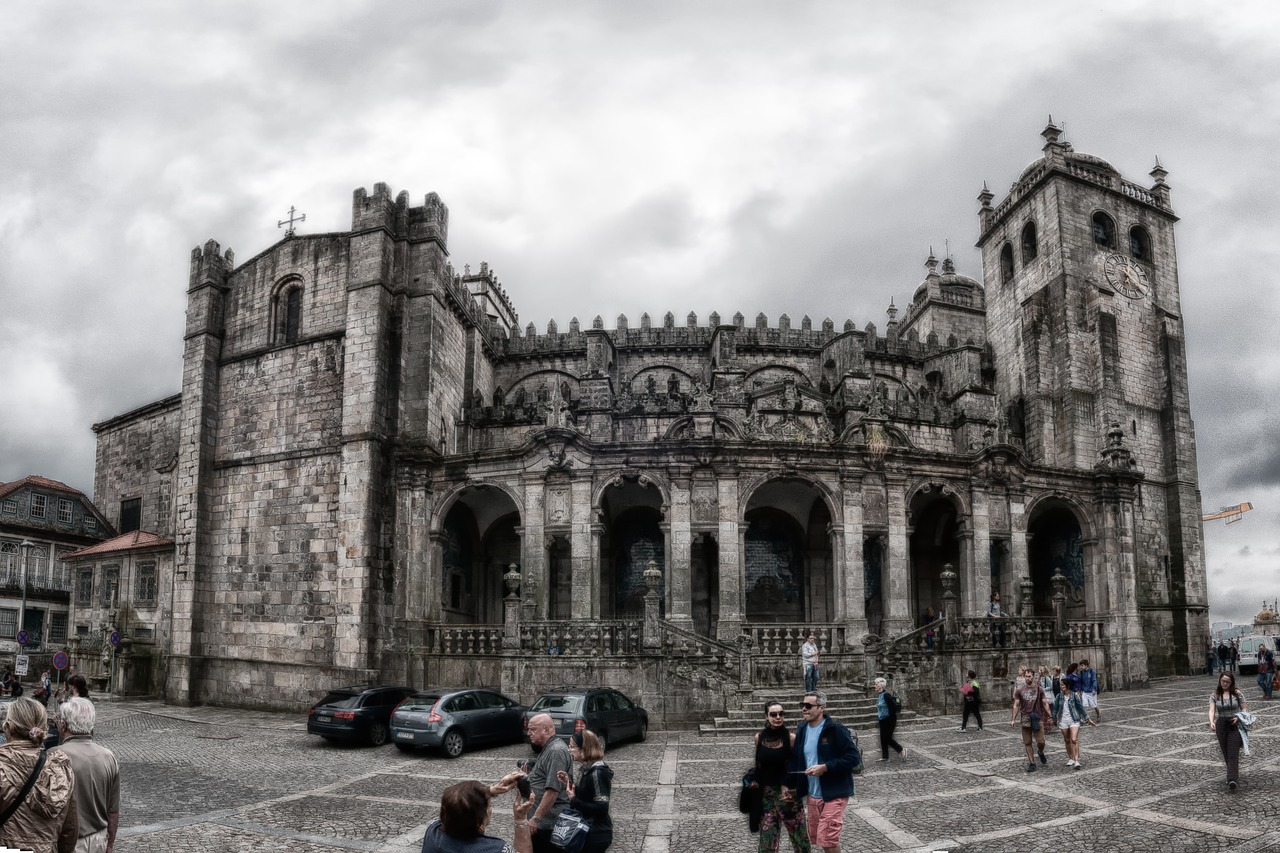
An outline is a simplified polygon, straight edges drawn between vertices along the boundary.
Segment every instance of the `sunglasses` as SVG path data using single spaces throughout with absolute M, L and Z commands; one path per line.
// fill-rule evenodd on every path
M 802 703 L 800 707 L 804 710 L 809 710 L 819 706 L 812 703 Z
M 773 711 L 767 713 L 770 718 L 781 718 L 785 716 L 785 712 L 780 711 L 778 712 L 771 712 Z

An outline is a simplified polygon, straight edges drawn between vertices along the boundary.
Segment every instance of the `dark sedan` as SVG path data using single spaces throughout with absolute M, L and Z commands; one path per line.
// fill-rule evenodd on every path
M 563 687 L 541 694 L 525 714 L 525 739 L 528 740 L 527 720 L 544 712 L 552 717 L 558 738 L 567 739 L 575 732 L 589 729 L 597 734 L 604 745 L 614 744 L 626 739 L 645 740 L 647 736 L 648 712 L 616 689 L 599 687 Z
M 458 758 L 467 749 L 476 745 L 518 742 L 522 737 L 525 706 L 495 691 L 486 689 L 459 688 L 426 690 L 418 692 L 400 704 L 391 718 L 390 727 L 391 737 L 399 749 L 408 750 L 418 747 L 440 748 L 449 758 Z
M 388 724 L 393 711 L 398 704 L 413 693 L 412 689 L 405 687 L 381 686 L 354 686 L 333 690 L 310 709 L 307 726 L 308 733 L 319 735 L 329 740 L 364 741 L 376 747 L 388 741 Z

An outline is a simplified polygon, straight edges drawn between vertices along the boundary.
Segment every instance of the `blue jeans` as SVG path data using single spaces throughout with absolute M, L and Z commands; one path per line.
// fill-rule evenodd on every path
M 1272 686 L 1271 688 L 1272 673 L 1268 672 L 1259 672 L 1257 676 L 1257 683 L 1267 699 L 1271 699 L 1272 695 Z
M 806 663 L 804 666 L 804 688 L 806 693 L 811 693 L 817 689 L 819 676 L 818 665 Z

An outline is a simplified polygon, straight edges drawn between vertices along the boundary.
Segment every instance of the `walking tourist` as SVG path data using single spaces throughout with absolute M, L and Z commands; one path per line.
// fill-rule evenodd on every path
M 830 853 L 839 853 L 845 808 L 854 793 L 853 769 L 859 761 L 857 746 L 847 728 L 826 713 L 827 696 L 821 692 L 805 693 L 801 707 L 806 724 L 798 728 L 792 756 L 792 767 L 797 788 L 784 787 L 784 796 L 807 797 L 806 811 L 810 846 Z
M 528 818 L 529 828 L 534 850 L 540 853 L 553 853 L 554 849 L 551 843 L 551 835 L 558 815 L 568 803 L 568 794 L 558 775 L 563 771 L 567 774 L 572 772 L 572 758 L 566 743 L 556 736 L 554 723 L 549 714 L 539 714 L 530 719 L 528 729 L 531 742 L 535 748 L 540 750 L 538 758 L 528 775 L 534 798 L 534 809 Z
M 1046 695 L 1034 676 L 1034 672 L 1028 667 L 1023 671 L 1024 683 L 1015 693 L 1010 723 L 1011 727 L 1017 725 L 1021 717 L 1021 734 L 1027 760 L 1027 773 L 1036 771 L 1036 755 L 1032 750 L 1033 739 L 1037 748 L 1040 764 L 1046 764 L 1044 728 L 1052 722 L 1052 716 Z
M 1077 685 L 1073 677 L 1063 677 L 1060 682 L 1060 690 L 1052 704 L 1052 718 L 1062 734 L 1067 758 L 1067 765 L 1078 770 L 1082 767 L 1080 760 L 1079 731 L 1082 723 L 1086 722 L 1090 725 L 1096 727 L 1096 723 L 1090 719 L 1075 689 Z
M 1257 653 L 1258 657 L 1256 681 L 1263 694 L 1262 699 L 1269 702 L 1272 698 L 1272 682 L 1274 675 L 1274 654 L 1264 646 L 1260 645 Z
M 582 853 L 604 853 L 613 841 L 613 826 L 609 812 L 613 771 L 604 761 L 604 748 L 598 736 L 590 730 L 573 733 L 568 744 L 571 756 L 582 768 L 576 785 L 565 771 L 559 771 L 558 777 L 569 797 L 569 807 L 580 813 L 591 825 Z
M 768 702 L 765 709 L 765 726 L 755 736 L 755 777 L 761 798 L 762 812 L 759 828 L 759 853 L 776 853 L 779 847 L 781 832 L 785 829 L 794 853 L 809 853 L 810 847 L 803 804 L 787 789 L 795 788 L 795 783 L 787 785 L 796 737 L 786 726 L 784 706 L 779 702 Z
M 1050 673 L 1049 669 L 1047 665 L 1041 665 L 1039 672 L 1039 683 L 1043 691 L 1048 695 L 1054 692 L 1054 680 Z
M 1229 671 L 1230 647 L 1225 641 L 1220 641 L 1217 648 L 1217 654 L 1219 661 L 1219 672 L 1225 672 Z
M 806 640 L 802 645 L 801 650 L 804 681 L 804 691 L 809 694 L 817 689 L 819 676 L 819 651 L 814 633 L 810 632 Z
M 981 696 L 980 687 L 975 671 L 969 670 L 967 674 L 967 678 L 960 688 L 962 699 L 962 724 L 957 731 L 966 732 L 971 714 L 975 718 L 978 731 L 983 731 L 983 724 L 980 709 Z
M 993 621 L 991 628 L 992 648 L 997 647 L 997 639 L 999 647 L 1004 648 L 1006 641 L 1006 628 L 1003 620 L 1006 615 L 1000 604 L 1000 595 L 998 591 L 992 591 L 987 612 L 987 617 L 998 621 Z
M 884 762 L 888 761 L 890 748 L 896 751 L 903 760 L 905 760 L 905 750 L 894 738 L 900 708 L 896 699 L 887 689 L 887 680 L 882 677 L 877 677 L 874 682 L 877 693 L 877 706 L 879 738 L 882 757 L 877 761 Z
M 109 853 L 113 850 L 118 826 L 120 805 L 119 767 L 113 752 L 92 738 L 97 712 L 89 700 L 76 697 L 64 702 L 60 709 L 58 724 L 60 739 L 59 749 L 69 757 L 75 780 L 75 805 L 78 815 L 78 840 L 75 853 Z
M 1244 697 L 1236 686 L 1234 675 L 1225 671 L 1220 677 L 1215 691 L 1210 695 L 1209 718 L 1209 727 L 1215 732 L 1226 766 L 1228 788 L 1233 791 L 1238 787 L 1238 761 L 1242 743 L 1237 718 L 1239 712 L 1245 709 Z
M 30 778 L 33 783 L 17 809 L 0 830 L 0 847 L 10 847 L 37 853 L 73 853 L 78 839 L 78 814 L 74 798 L 74 778 L 70 760 L 61 750 L 44 751 L 42 747 L 46 734 L 46 709 L 32 698 L 20 697 L 11 703 L 3 726 L 6 742 L 0 746 L 0 791 L 6 791 L 6 806 L 19 796 Z
M 1056 665 L 1052 668 L 1051 678 L 1052 680 L 1052 691 L 1055 699 L 1059 695 L 1061 688 L 1061 681 L 1064 676 L 1060 666 Z
M 1075 674 L 1077 678 L 1078 686 L 1083 706 L 1088 710 L 1092 710 L 1096 717 L 1097 722 L 1101 721 L 1100 709 L 1098 703 L 1099 683 L 1096 670 L 1091 667 L 1088 659 L 1081 659 L 1079 668 Z
M 517 793 L 513 807 L 514 827 L 514 846 L 499 838 L 485 834 L 492 817 L 492 797 L 512 790 L 524 773 L 516 771 L 505 776 L 497 783 L 491 786 L 475 781 L 464 781 L 446 788 L 442 793 L 439 817 L 427 826 L 420 853 L 532 853 L 529 825 L 526 818 L 534 804 L 533 796 L 526 798 Z

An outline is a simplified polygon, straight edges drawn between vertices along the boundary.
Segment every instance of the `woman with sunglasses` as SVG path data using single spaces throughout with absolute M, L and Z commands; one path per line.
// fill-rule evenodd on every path
M 800 803 L 789 791 L 783 797 L 783 786 L 787 779 L 796 735 L 786 727 L 784 708 L 781 702 L 766 702 L 764 728 L 755 735 L 755 772 L 762 799 L 762 814 L 759 831 L 759 853 L 776 853 L 779 847 L 781 829 L 785 828 L 795 853 L 807 853 L 811 850 L 804 813 Z

